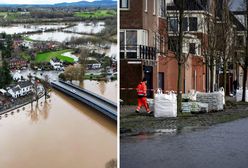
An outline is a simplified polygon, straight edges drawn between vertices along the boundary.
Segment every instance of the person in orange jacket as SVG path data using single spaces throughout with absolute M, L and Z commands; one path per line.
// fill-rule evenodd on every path
M 152 112 L 149 108 L 149 106 L 147 102 L 147 85 L 146 87 L 147 82 L 146 78 L 143 78 L 142 82 L 139 83 L 136 89 L 137 90 L 138 98 L 138 105 L 136 109 L 136 113 L 140 113 L 140 109 L 143 105 L 144 106 L 148 114 L 151 114 Z

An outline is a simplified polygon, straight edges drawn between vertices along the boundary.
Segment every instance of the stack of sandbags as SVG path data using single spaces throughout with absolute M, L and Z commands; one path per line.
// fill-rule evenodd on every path
M 200 109 L 201 111 L 199 104 L 198 106 L 198 102 L 182 102 L 182 111 L 183 113 L 196 112 L 200 112 Z
M 198 102 L 198 105 L 200 109 L 200 112 L 209 112 L 208 108 L 208 104 L 206 103 L 202 103 Z
M 241 89 L 237 90 L 236 91 L 236 100 L 237 102 L 242 101 L 243 90 Z M 245 101 L 248 102 L 248 90 L 246 90 L 246 94 Z
M 182 112 L 185 113 L 190 113 L 191 111 L 191 103 L 189 102 L 182 102 Z
M 215 92 L 211 93 L 198 93 L 196 98 L 197 100 L 197 102 L 203 103 L 207 103 L 208 105 L 208 110 L 211 111 L 216 111 L 223 110 L 224 106 L 223 101 L 223 95 L 219 92 Z
M 159 94 L 155 94 L 154 99 L 154 116 L 157 117 L 177 117 L 177 101 L 176 94 L 172 93 L 167 94 L 157 93 Z
M 199 112 L 200 110 L 200 105 L 199 107 L 198 102 L 192 102 L 191 105 L 191 112 Z
M 197 113 L 200 112 L 208 112 L 208 105 L 207 103 L 193 102 L 183 102 L 182 105 L 182 112 L 186 113 L 193 112 Z

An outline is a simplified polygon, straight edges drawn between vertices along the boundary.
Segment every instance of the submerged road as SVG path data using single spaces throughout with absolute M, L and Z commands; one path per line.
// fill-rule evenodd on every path
M 234 122 L 222 124 L 205 129 L 189 133 L 185 133 L 174 135 L 146 136 L 145 135 L 141 136 L 125 138 L 121 139 L 121 168 L 148 168 L 152 167 L 161 168 L 248 168 L 248 119 L 242 119 Z

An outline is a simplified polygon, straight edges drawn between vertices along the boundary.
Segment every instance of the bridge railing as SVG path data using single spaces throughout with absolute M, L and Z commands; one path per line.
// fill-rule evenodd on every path
M 114 102 L 99 95 L 88 90 L 81 88 L 80 87 L 70 83 L 60 80 L 58 81 L 66 85 L 67 85 L 76 89 L 84 92 L 97 98 L 98 99 L 107 103 L 110 105 L 111 105 L 117 108 L 117 103 L 114 103 Z

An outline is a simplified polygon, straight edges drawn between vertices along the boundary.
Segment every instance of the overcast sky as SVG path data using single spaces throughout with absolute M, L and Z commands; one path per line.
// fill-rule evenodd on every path
M 3 4 L 51 4 L 65 2 L 77 2 L 82 0 L 0 0 L 0 3 Z M 95 1 L 93 0 L 83 0 L 86 1 Z

